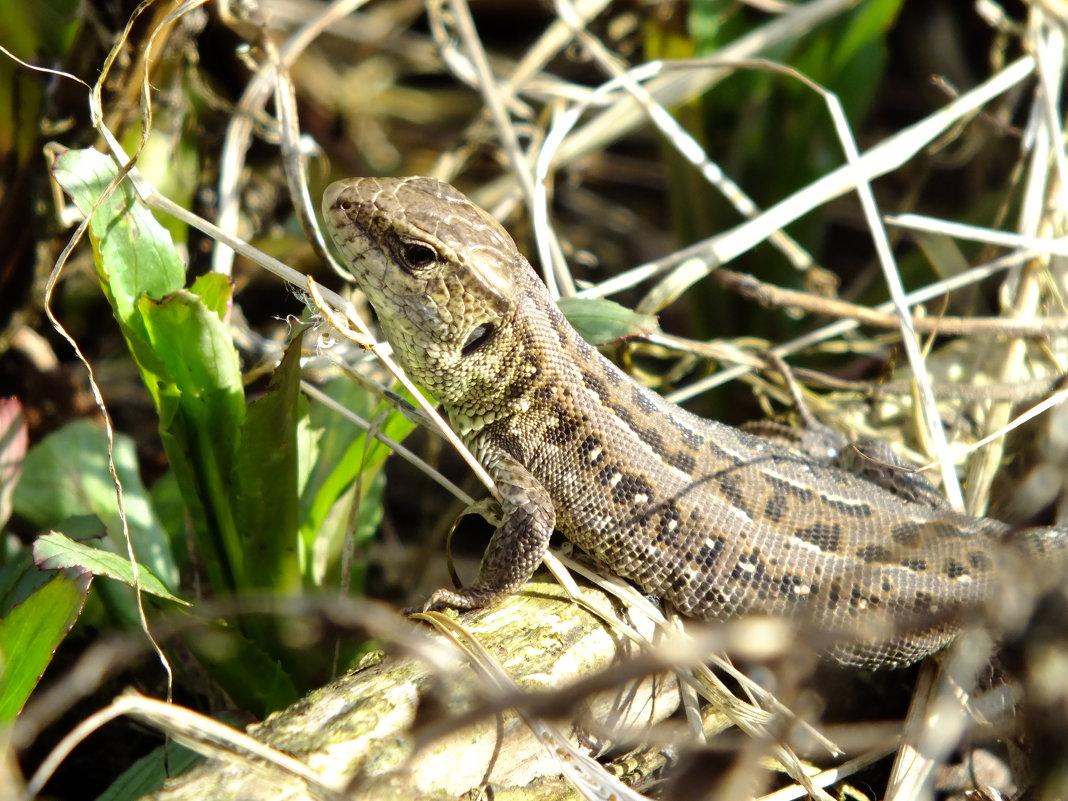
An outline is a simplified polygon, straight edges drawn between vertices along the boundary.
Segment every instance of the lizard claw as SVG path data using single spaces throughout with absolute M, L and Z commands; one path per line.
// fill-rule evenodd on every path
M 433 611 L 442 611 L 446 609 L 453 609 L 459 611 L 467 611 L 483 607 L 496 596 L 487 595 L 471 589 L 455 590 L 443 589 L 436 590 L 421 606 L 405 608 L 402 612 L 405 616 Z

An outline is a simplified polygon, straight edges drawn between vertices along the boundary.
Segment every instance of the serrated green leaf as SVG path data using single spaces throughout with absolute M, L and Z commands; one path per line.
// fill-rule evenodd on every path
M 215 313 L 221 321 L 225 321 L 231 308 L 233 297 L 232 284 L 226 276 L 216 273 L 208 273 L 197 278 L 190 288 L 190 292 L 199 297 L 206 307 Z
M 656 331 L 658 326 L 656 316 L 638 313 L 622 305 L 604 298 L 586 298 L 570 297 L 559 299 L 558 304 L 560 310 L 586 341 L 596 346 L 627 338 L 646 336 Z
M 184 286 L 185 269 L 174 249 L 169 232 L 158 223 L 150 211 L 138 202 L 128 182 L 123 182 L 100 206 L 93 216 L 89 231 L 94 247 L 94 256 L 100 280 L 112 303 L 116 316 L 124 326 L 136 331 L 140 329 L 136 306 L 143 294 L 158 299 Z M 112 159 L 94 150 L 71 150 L 58 158 L 53 169 L 54 177 L 84 214 L 88 214 L 118 171 Z
M 88 593 L 91 574 L 80 571 L 61 571 L 10 612 L 0 623 L 0 725 L 10 724 L 20 711 L 51 660 L 56 649 L 79 616 Z
M 86 570 L 97 576 L 104 576 L 121 581 L 132 587 L 135 585 L 131 562 L 122 556 L 72 540 L 57 531 L 37 537 L 33 547 L 34 559 L 40 569 L 47 570 L 66 568 L 78 568 Z M 165 599 L 184 605 L 188 603 L 170 593 L 160 579 L 146 566 L 138 563 L 140 587 L 144 591 Z

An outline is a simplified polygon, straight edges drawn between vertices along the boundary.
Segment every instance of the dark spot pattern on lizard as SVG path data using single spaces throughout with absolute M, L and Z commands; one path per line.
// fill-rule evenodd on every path
M 766 566 L 759 553 L 745 553 L 740 555 L 737 562 L 730 575 L 733 580 L 741 585 L 753 583 L 759 583 L 766 574 Z
M 890 550 L 882 546 L 875 544 L 869 544 L 855 550 L 855 555 L 866 563 L 885 563 L 889 561 L 891 557 Z
M 833 632 L 857 631 L 860 639 L 845 637 L 827 647 L 836 660 L 868 667 L 898 667 L 942 648 L 981 605 L 999 596 L 999 548 L 1015 549 L 1029 560 L 1037 554 L 1056 556 L 1059 568 L 1068 560 L 1068 531 L 1057 529 L 1014 531 L 997 521 L 967 517 L 932 503 L 920 502 L 790 446 L 694 416 L 642 388 L 576 334 L 501 225 L 447 184 L 427 178 L 364 178 L 334 183 L 324 195 L 325 222 L 347 265 L 377 311 L 379 323 L 404 369 L 442 402 L 458 431 L 493 476 L 510 511 L 507 523 L 498 530 L 475 583 L 460 591 L 436 592 L 434 602 L 459 608 L 478 607 L 521 585 L 537 565 L 555 525 L 600 564 L 698 618 L 730 618 L 752 613 L 780 615 Z M 409 269 L 395 243 L 412 241 L 437 255 L 433 270 Z
M 836 580 L 830 583 L 826 604 L 829 609 L 836 609 L 838 606 L 841 599 L 841 585 L 840 581 Z
M 597 436 L 593 434 L 589 434 L 583 439 L 578 448 L 579 454 L 583 461 L 592 465 L 596 465 L 604 459 L 603 441 Z
M 700 433 L 694 430 L 683 421 L 673 418 L 668 421 L 680 435 L 682 444 L 694 451 L 700 451 L 705 444 L 706 440 Z
M 638 386 L 632 386 L 630 396 L 630 402 L 640 413 L 652 417 L 657 413 L 658 409 L 656 404 L 652 397 Z
M 663 437 L 659 432 L 654 429 L 636 426 L 635 431 L 643 442 L 650 447 L 654 454 L 662 459 L 666 457 L 669 452 L 664 443 Z
M 583 363 L 589 364 L 593 358 L 597 353 L 596 349 L 580 337 L 576 341 L 570 332 L 568 332 L 568 338 L 567 347 L 574 347 L 576 354 Z
M 714 478 L 714 482 L 719 488 L 725 500 L 733 507 L 751 518 L 754 516 L 747 499 L 746 494 L 740 480 L 728 471 L 717 474 Z
M 679 536 L 679 524 L 681 520 L 681 514 L 676 504 L 671 500 L 658 505 L 655 526 L 655 541 L 660 544 L 677 542 Z
M 696 471 L 698 464 L 697 460 L 693 455 L 669 450 L 664 453 L 663 457 L 666 463 L 679 472 L 692 477 Z
M 822 551 L 836 554 L 839 550 L 841 541 L 841 525 L 837 523 L 818 522 L 810 526 L 800 528 L 793 530 L 793 536 L 814 545 Z
M 556 445 L 566 445 L 574 441 L 579 433 L 580 423 L 574 416 L 569 409 L 563 406 L 551 407 L 556 415 L 556 423 L 546 433 L 546 438 Z
M 802 505 L 810 505 L 817 497 L 811 489 L 797 485 L 773 475 L 765 473 L 760 476 L 771 488 L 773 494 L 783 495 L 787 504 L 795 502 Z
M 858 518 L 871 518 L 874 513 L 871 505 L 865 502 L 861 502 L 849 501 L 837 499 L 821 493 L 820 498 L 821 502 L 827 506 L 841 512 L 844 516 Z
M 956 579 L 965 576 L 969 576 L 970 574 L 969 570 L 962 564 L 954 559 L 950 558 L 948 561 L 945 571 L 946 575 L 951 579 Z
M 571 337 L 566 320 L 563 316 L 554 309 L 550 310 L 546 309 L 543 302 L 536 302 L 537 305 L 542 308 L 549 323 L 551 328 L 557 336 L 559 342 L 562 347 L 569 347 Z M 579 354 L 586 361 L 589 354 L 584 354 L 580 352 Z
M 907 547 L 915 547 L 920 540 L 921 533 L 924 527 L 923 523 L 908 521 L 894 526 L 891 530 L 891 537 L 894 542 Z
M 764 507 L 764 515 L 771 523 L 780 523 L 784 518 L 790 508 L 787 497 L 782 492 L 776 492 L 769 496 Z
M 603 487 L 612 487 L 617 482 L 621 480 L 622 475 L 622 471 L 618 465 L 610 464 L 602 468 L 596 475 L 597 480 Z
M 703 570 L 711 571 L 716 565 L 725 548 L 725 542 L 724 537 L 714 536 L 706 539 L 700 546 L 696 554 L 692 557 L 695 565 Z
M 710 459 L 713 463 L 737 466 L 742 466 L 746 460 L 727 450 L 720 447 L 710 440 L 705 440 L 699 447 L 706 459 Z
M 646 428 L 637 421 L 629 408 L 620 404 L 608 403 L 608 408 L 650 448 L 657 457 L 664 458 L 669 451 L 665 448 L 663 437 L 660 432 L 652 428 Z
M 601 376 L 607 383 L 613 386 L 620 386 L 623 382 L 625 378 L 622 372 L 617 370 L 601 369 Z M 602 368 L 606 367 L 608 363 L 606 362 L 602 364 Z
M 989 557 L 984 552 L 978 551 L 971 551 L 968 555 L 969 564 L 976 570 L 984 572 L 992 569 L 993 565 Z
M 866 608 L 866 607 L 879 604 L 880 600 L 877 596 L 867 594 L 862 586 L 855 584 L 851 587 L 849 605 L 854 608 Z
M 617 504 L 628 506 L 648 504 L 652 491 L 647 481 L 641 477 L 627 473 L 623 473 L 620 478 L 611 489 L 612 500 Z
M 914 594 L 912 608 L 915 613 L 928 614 L 934 611 L 937 607 L 933 597 L 930 593 L 923 591 L 918 591 Z
M 589 389 L 596 394 L 600 401 L 605 404 L 609 403 L 612 397 L 610 391 L 603 381 L 588 371 L 583 371 L 582 376 L 583 384 Z

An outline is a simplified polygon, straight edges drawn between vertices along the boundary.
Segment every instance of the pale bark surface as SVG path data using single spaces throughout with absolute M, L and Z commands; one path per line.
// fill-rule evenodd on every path
M 379 661 L 350 672 L 247 730 L 253 737 L 298 759 L 320 775 L 322 784 L 350 797 L 373 801 L 459 798 L 489 783 L 497 799 L 557 799 L 578 797 L 562 778 L 556 760 L 513 710 L 480 717 L 476 722 L 451 730 L 415 751 L 415 739 L 454 715 L 473 709 L 495 692 L 462 656 L 455 669 L 443 673 L 418 657 L 386 655 Z M 566 598 L 557 584 L 533 582 L 520 593 L 487 610 L 465 616 L 464 622 L 523 691 L 550 691 L 609 667 L 634 649 L 592 614 Z M 575 745 L 588 753 L 593 742 L 605 746 L 604 733 L 661 721 L 678 706 L 674 680 L 659 677 L 588 697 L 581 705 L 559 710 L 552 723 Z M 259 764 L 210 760 L 147 798 L 154 801 L 311 799 L 318 797 L 302 780 Z M 418 707 L 421 721 L 412 731 Z

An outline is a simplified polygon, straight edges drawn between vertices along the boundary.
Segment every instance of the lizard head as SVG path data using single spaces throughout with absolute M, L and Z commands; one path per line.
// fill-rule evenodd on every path
M 335 182 L 324 192 L 323 211 L 328 232 L 342 254 L 344 263 L 375 309 L 384 333 L 405 370 L 447 406 L 475 393 L 484 396 L 503 381 L 501 360 L 486 358 L 487 346 L 505 329 L 514 311 L 518 264 L 529 270 L 510 236 L 497 221 L 447 183 L 424 177 L 403 178 L 354 178 Z

